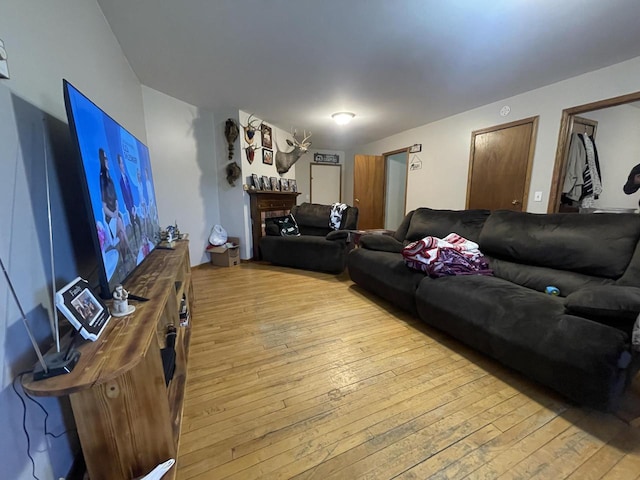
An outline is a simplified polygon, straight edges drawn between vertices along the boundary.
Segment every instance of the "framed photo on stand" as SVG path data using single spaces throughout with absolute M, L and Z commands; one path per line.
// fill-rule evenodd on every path
M 293 192 L 297 193 L 297 184 L 295 179 L 290 179 L 289 182 L 289 189 L 292 193 Z
M 104 302 L 93 291 L 87 282 L 80 277 L 78 277 L 58 291 L 55 296 L 55 301 L 58 308 L 72 325 L 79 331 L 83 338 L 93 341 L 97 340 L 111 318 L 110 312 Z
M 280 191 L 278 179 L 275 177 L 270 177 L 271 190 L 274 191 Z
M 272 190 L 270 182 L 269 177 L 265 176 L 262 176 L 262 189 L 265 190 Z
M 280 190 L 284 192 L 287 191 L 289 191 L 289 187 L 288 180 L 283 178 L 281 178 L 280 181 Z
M 254 186 L 256 190 L 262 190 L 261 182 L 260 179 L 257 174 L 252 174 L 252 181 Z

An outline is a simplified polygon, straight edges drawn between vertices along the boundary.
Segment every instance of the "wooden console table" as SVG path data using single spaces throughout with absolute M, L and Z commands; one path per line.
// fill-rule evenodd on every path
M 287 215 L 296 203 L 296 199 L 300 192 L 256 191 L 250 190 L 250 208 L 252 225 L 253 259 L 257 261 L 261 259 L 259 248 L 260 239 L 264 236 L 264 229 L 265 219 L 274 216 L 282 216 Z
M 129 480 L 143 475 L 170 458 L 177 458 L 186 376 L 186 368 L 191 327 L 180 327 L 179 306 L 184 294 L 190 311 L 193 304 L 188 241 L 176 241 L 174 250 L 154 250 L 124 285 L 131 293 L 149 298 L 148 302 L 136 302 L 136 311 L 129 316 L 120 318 L 112 317 L 106 329 L 95 343 L 86 341 L 77 348 L 82 354 L 72 373 L 36 382 L 24 377 L 23 386 L 31 394 L 41 396 L 58 396 L 69 395 L 89 475 L 92 480 Z M 165 345 L 166 327 L 171 324 L 177 327 L 176 350 L 176 367 L 173 379 L 166 388 L 160 351 Z M 175 479 L 175 464 L 164 478 Z

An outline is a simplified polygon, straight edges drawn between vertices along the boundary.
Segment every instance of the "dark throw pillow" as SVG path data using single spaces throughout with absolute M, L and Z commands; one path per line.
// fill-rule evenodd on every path
M 273 217 L 265 219 L 265 231 L 266 235 L 277 236 L 300 236 L 298 226 L 293 215 L 290 214 L 282 217 Z

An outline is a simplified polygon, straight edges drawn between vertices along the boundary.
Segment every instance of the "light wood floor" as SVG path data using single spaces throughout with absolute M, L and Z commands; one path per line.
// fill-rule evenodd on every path
M 572 406 L 561 397 L 473 351 L 357 287 L 348 278 L 249 263 L 230 268 L 201 267 L 194 270 L 193 280 L 196 297 L 178 471 L 178 479 L 379 479 L 471 478 L 606 479 L 640 479 L 640 432 L 611 415 Z

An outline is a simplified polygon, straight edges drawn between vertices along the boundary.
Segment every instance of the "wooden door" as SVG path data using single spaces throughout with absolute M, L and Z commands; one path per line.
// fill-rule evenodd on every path
M 383 156 L 360 155 L 355 155 L 354 164 L 354 204 L 359 210 L 358 229 L 379 229 L 384 227 L 384 215 L 385 199 L 384 195 L 385 175 L 385 164 Z
M 528 192 L 534 151 L 538 117 L 533 117 L 527 119 L 472 132 L 471 150 L 467 191 L 467 209 L 506 209 L 516 211 L 523 211 L 528 199 Z

